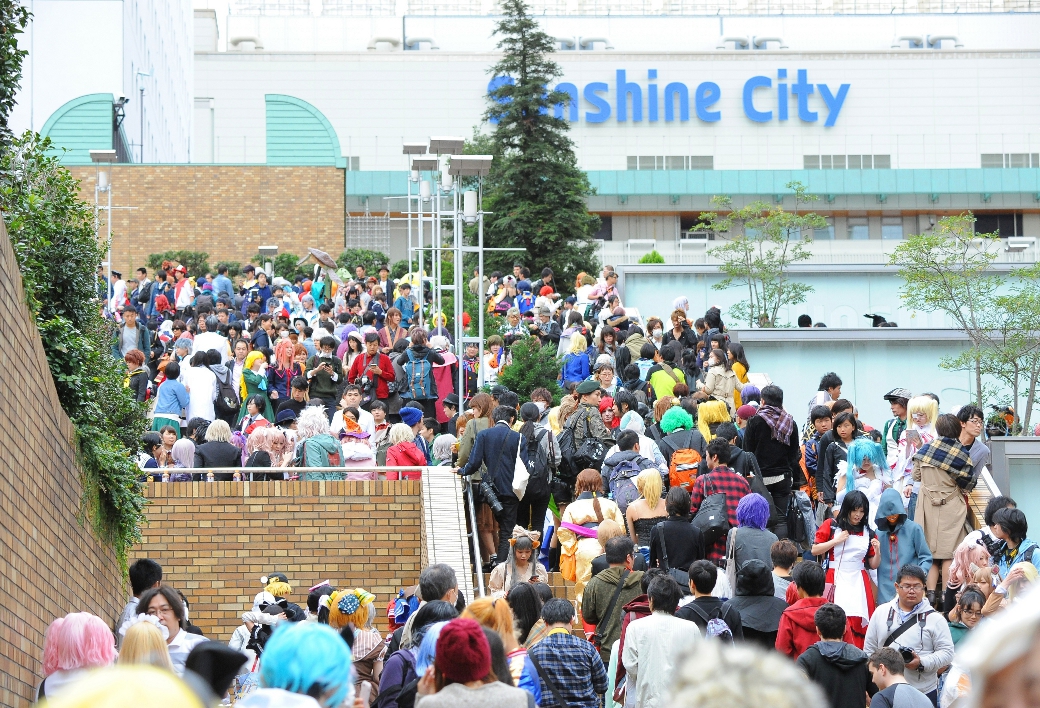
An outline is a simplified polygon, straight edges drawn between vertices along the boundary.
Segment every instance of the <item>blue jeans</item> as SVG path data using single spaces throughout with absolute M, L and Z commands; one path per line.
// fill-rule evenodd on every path
M 913 520 L 915 515 L 915 511 L 918 498 L 918 494 L 915 492 L 913 492 L 910 497 L 907 509 L 907 519 Z

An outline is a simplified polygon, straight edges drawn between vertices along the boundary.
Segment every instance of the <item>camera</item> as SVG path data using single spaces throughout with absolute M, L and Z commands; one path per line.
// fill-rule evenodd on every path
M 478 485 L 478 489 L 484 501 L 491 509 L 494 514 L 500 514 L 504 508 L 495 491 L 493 486 L 486 478 L 482 478 Z
M 915 655 L 913 650 L 902 646 L 899 650 L 905 664 L 907 664 L 913 661 Z

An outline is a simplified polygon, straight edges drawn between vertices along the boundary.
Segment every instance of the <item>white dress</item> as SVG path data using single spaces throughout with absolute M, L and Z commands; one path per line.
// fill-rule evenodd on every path
M 869 501 L 869 507 L 867 519 L 872 529 L 877 530 L 875 516 L 883 491 L 892 485 L 886 481 L 889 477 L 888 470 L 880 470 L 873 465 L 874 478 L 869 477 L 860 470 L 856 470 L 854 479 L 855 489 L 864 493 Z M 849 491 L 846 478 L 848 466 L 847 459 L 839 462 L 834 481 L 834 487 L 836 491 L 836 506 L 839 507 Z
M 911 486 L 916 492 L 919 488 L 919 483 L 915 484 L 912 478 L 913 470 L 913 457 L 920 448 L 915 447 L 907 438 L 907 430 L 915 430 L 921 435 L 922 445 L 932 442 L 938 436 L 933 426 L 919 430 L 916 425 L 912 425 L 901 434 L 898 445 L 898 453 L 891 472 L 892 486 L 902 493 L 906 487 Z M 904 505 L 908 504 L 909 498 L 904 495 Z

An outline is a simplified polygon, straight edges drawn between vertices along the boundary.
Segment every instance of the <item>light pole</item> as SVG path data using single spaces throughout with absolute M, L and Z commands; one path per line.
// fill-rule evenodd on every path
M 111 223 L 112 213 L 111 165 L 118 160 L 116 150 L 92 150 L 88 152 L 95 167 L 95 227 L 96 237 L 100 240 L 99 227 L 99 211 L 106 210 L 106 237 L 107 253 L 106 302 L 111 288 L 112 262 L 112 227 Z M 107 206 L 101 207 L 99 196 L 101 192 L 107 193 Z M 106 309 L 111 310 L 111 303 L 106 303 Z

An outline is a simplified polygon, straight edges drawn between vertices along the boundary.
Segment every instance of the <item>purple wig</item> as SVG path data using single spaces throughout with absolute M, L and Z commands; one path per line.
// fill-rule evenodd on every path
M 751 493 L 742 498 L 738 504 L 736 512 L 739 527 L 750 527 L 760 529 L 765 529 L 768 523 L 770 510 L 768 501 L 762 496 L 756 493 Z
M 752 384 L 746 384 L 741 390 L 741 398 L 743 403 L 749 403 L 753 401 L 761 403 L 761 393 L 759 388 Z

